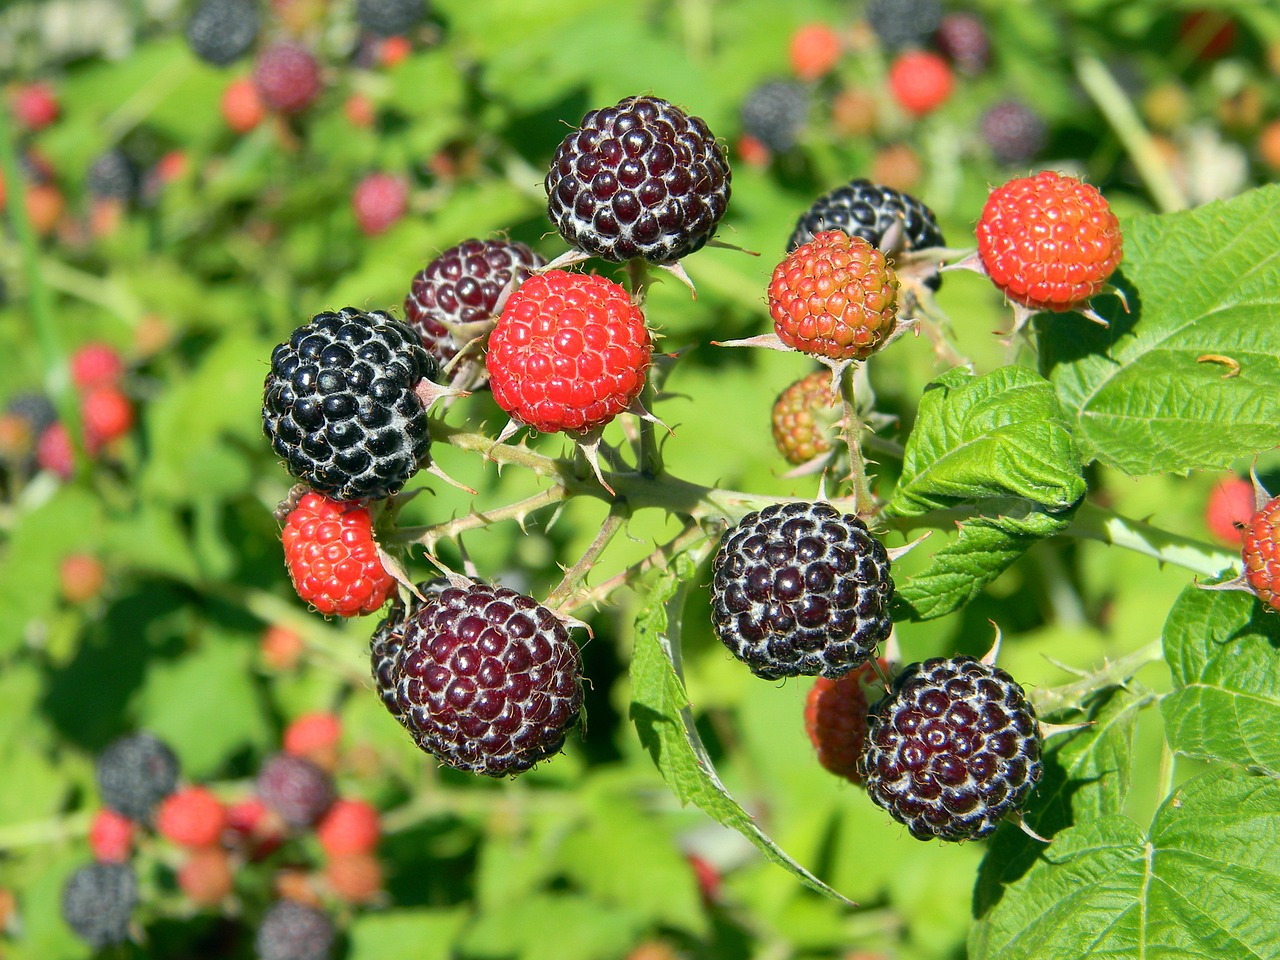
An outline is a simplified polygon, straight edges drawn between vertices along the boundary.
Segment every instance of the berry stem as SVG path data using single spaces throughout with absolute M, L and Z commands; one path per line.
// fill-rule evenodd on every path
M 528 516 L 538 509 L 564 500 L 568 494 L 564 484 L 558 483 L 538 493 L 506 506 L 484 511 L 473 510 L 468 515 L 441 523 L 419 526 L 401 527 L 381 538 L 385 545 L 422 544 L 430 553 L 441 539 L 455 539 L 466 531 L 486 527 L 494 523 L 514 519 L 523 527 Z
M 841 423 L 841 434 L 849 453 L 850 472 L 848 478 L 852 488 L 852 496 L 856 515 L 865 520 L 875 512 L 874 501 L 867 469 L 867 461 L 862 450 L 861 438 L 865 425 L 859 414 L 857 392 L 854 381 L 859 375 L 860 362 L 854 362 L 852 376 L 841 371 L 840 390 L 843 412 Z
M 1039 716 L 1048 716 L 1067 710 L 1083 710 L 1087 699 L 1096 692 L 1111 687 L 1125 685 L 1143 666 L 1163 659 L 1163 641 L 1157 638 L 1140 648 L 1113 661 L 1105 661 L 1102 667 L 1078 680 L 1061 686 L 1041 688 L 1030 691 L 1029 696 Z M 1157 697 L 1154 692 L 1140 688 L 1141 694 L 1139 708 L 1155 701 Z
M 1240 563 L 1240 554 L 1163 530 L 1141 521 L 1131 519 L 1087 501 L 1081 505 L 1064 534 L 1079 539 L 1088 539 L 1126 548 L 1154 558 L 1163 563 L 1170 563 L 1206 576 L 1215 576 Z
M 654 423 L 649 418 L 641 417 L 637 425 L 638 433 L 636 448 L 638 469 L 643 476 L 656 477 L 661 474 L 663 467 L 660 448 L 655 437 Z M 627 272 L 632 300 L 645 316 L 647 325 L 646 301 L 652 280 L 646 260 L 634 258 L 627 262 Z M 646 378 L 637 402 L 646 410 L 651 410 L 655 395 L 651 372 Z
M 93 812 L 82 811 L 72 814 L 61 814 L 55 817 L 12 824 L 0 828 L 0 851 L 6 852 L 25 847 L 49 843 L 64 843 L 69 840 L 87 835 L 93 820 Z
M 631 511 L 624 500 L 615 500 L 595 537 L 578 561 L 566 570 L 563 578 L 547 597 L 543 605 L 553 610 L 563 609 L 582 585 L 606 547 L 629 520 Z

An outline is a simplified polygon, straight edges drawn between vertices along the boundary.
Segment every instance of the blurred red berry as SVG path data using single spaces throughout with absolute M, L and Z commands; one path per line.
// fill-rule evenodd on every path
M 314 56 L 304 47 L 290 43 L 279 43 L 264 50 L 258 57 L 253 70 L 253 81 L 264 105 L 270 109 L 286 113 L 297 113 L 309 106 L 321 92 L 320 67 Z
M 802 26 L 795 31 L 790 40 L 789 51 L 790 62 L 794 73 L 802 80 L 816 80 L 826 75 L 836 66 L 842 54 L 842 44 L 839 34 L 827 24 L 813 23 Z
M 373 126 L 376 120 L 376 110 L 371 98 L 361 93 L 354 93 L 344 102 L 344 114 L 347 120 L 354 126 L 360 128 L 369 128 Z
M 161 185 L 172 183 L 185 175 L 190 166 L 190 161 L 186 152 L 181 150 L 174 150 L 165 153 L 157 160 L 152 172 L 157 182 Z
M 698 854 L 686 854 L 686 859 L 693 871 L 698 886 L 703 898 L 707 902 L 713 902 L 719 899 L 722 880 L 721 874 L 716 867 Z
M 25 193 L 26 212 L 33 231 L 40 237 L 48 236 L 60 222 L 65 211 L 65 198 L 57 186 L 49 183 L 36 183 L 28 186 Z
M 233 81 L 226 87 L 221 97 L 220 106 L 223 118 L 229 128 L 239 134 L 245 134 L 257 127 L 266 116 L 266 109 L 254 83 L 248 79 L 242 78 Z
M 389 229 L 404 216 L 408 207 L 408 186 L 404 178 L 386 173 L 370 173 L 357 184 L 352 197 L 352 204 L 358 226 L 363 233 L 370 236 L 377 235 Z
M 158 833 L 178 845 L 192 848 L 207 847 L 217 844 L 226 825 L 226 810 L 224 805 L 207 787 L 193 786 L 178 791 L 165 798 L 156 812 L 156 828 Z
M 1237 545 L 1243 543 L 1244 530 L 1249 524 L 1256 510 L 1254 489 L 1250 482 L 1237 476 L 1232 476 L 1218 481 L 1210 493 L 1206 505 L 1204 519 L 1206 526 L 1212 535 L 1225 543 Z
M 11 104 L 14 116 L 20 126 L 29 132 L 37 132 L 50 125 L 58 119 L 60 112 L 59 104 L 51 86 L 40 81 L 22 86 L 12 93 Z
M 337 799 L 316 826 L 316 833 L 321 846 L 330 857 L 372 853 L 376 847 L 380 836 L 380 818 L 376 808 L 364 801 L 352 799 Z
M 59 581 L 61 593 L 66 600 L 73 604 L 86 603 L 99 595 L 105 583 L 106 571 L 101 561 L 92 555 L 81 553 L 73 553 L 64 557 L 59 566 Z
M 81 414 L 87 448 L 96 449 L 106 445 L 126 435 L 133 426 L 134 412 L 132 401 L 118 388 L 110 386 L 99 386 L 86 393 L 81 402 Z
M 302 715 L 291 722 L 284 732 L 282 744 L 285 752 L 308 759 L 322 767 L 331 770 L 336 767 L 338 746 L 342 731 L 339 717 L 329 712 L 317 712 Z
M 179 888 L 195 905 L 207 907 L 217 906 L 231 894 L 233 887 L 234 877 L 230 859 L 226 851 L 218 847 L 205 847 L 192 850 L 177 871 L 177 880 Z
M 1208 61 L 1218 59 L 1230 51 L 1235 44 L 1237 29 L 1236 24 L 1229 13 L 1214 9 L 1198 9 L 1187 13 L 1179 22 L 1178 35 L 1180 44 L 1191 51 L 1197 60 Z
M 352 904 L 365 904 L 375 899 L 382 890 L 383 876 L 381 865 L 377 858 L 369 854 L 353 854 L 334 857 L 327 862 L 324 869 L 324 881 L 333 895 L 344 902 Z
M 72 355 L 69 361 L 71 379 L 78 389 L 85 391 L 98 387 L 113 386 L 119 383 L 125 370 L 125 364 L 120 354 L 113 346 L 100 342 L 92 342 L 79 347 Z
M 766 167 L 771 162 L 772 154 L 766 145 L 758 139 L 748 134 L 743 134 L 737 142 L 737 152 L 742 161 L 751 167 L 760 168 Z
M 305 646 L 302 636 L 295 631 L 279 625 L 271 625 L 263 632 L 259 648 L 263 663 L 270 669 L 280 671 L 288 671 L 296 668 Z
M 94 816 L 89 832 L 89 845 L 97 862 L 114 863 L 122 863 L 128 860 L 132 852 L 134 837 L 136 826 L 134 821 L 108 808 L 101 808 Z
M 406 37 L 400 36 L 391 36 L 382 40 L 378 49 L 378 62 L 381 66 L 391 68 L 406 60 L 412 51 L 412 45 Z
M 898 55 L 890 66 L 888 78 L 890 92 L 902 108 L 914 116 L 922 116 L 935 110 L 948 100 L 953 90 L 954 80 L 951 69 L 946 60 L 938 54 L 926 51 L 912 50 Z
M 46 429 L 37 441 L 36 450 L 37 465 L 42 469 L 50 471 L 63 480 L 68 480 L 73 476 L 75 469 L 75 460 L 74 449 L 69 432 L 63 423 L 55 423 Z
M 1273 120 L 1264 127 L 1258 136 L 1257 145 L 1258 156 L 1268 169 L 1274 173 L 1280 172 L 1280 120 Z

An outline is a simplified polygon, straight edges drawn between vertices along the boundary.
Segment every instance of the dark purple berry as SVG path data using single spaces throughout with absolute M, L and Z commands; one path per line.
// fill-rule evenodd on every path
M 139 171 L 133 161 L 120 149 L 113 149 L 100 154 L 93 162 L 87 174 L 86 185 L 89 194 L 95 198 L 114 200 L 124 203 L 130 202 L 138 192 L 140 181 Z
M 940 0 L 868 0 L 865 10 L 865 18 L 885 48 L 893 52 L 905 47 L 922 45 L 934 32 L 942 19 L 942 9 Z
M 909 665 L 894 680 L 888 694 L 870 708 L 868 730 L 858 769 L 871 798 L 919 839 L 965 840 L 982 838 L 994 832 L 1000 820 L 1023 805 L 1042 772 L 1040 735 L 1036 716 L 1021 687 L 1005 671 L 964 655 L 949 659 L 937 658 Z
M 1048 129 L 1045 121 L 1022 101 L 1013 98 L 999 101 L 985 111 L 980 122 L 981 135 L 998 163 L 1009 165 L 1025 163 L 1035 157 L 1045 145 Z
M 361 26 L 372 33 L 382 37 L 405 35 L 423 19 L 426 13 L 426 0 L 356 0 L 356 17 Z
M 94 948 L 123 943 L 129 936 L 129 923 L 138 898 L 136 875 L 129 864 L 94 863 L 79 869 L 69 877 L 62 890 L 61 907 L 63 918 L 79 938 Z
M 758 676 L 768 679 L 802 675 L 819 675 L 835 679 L 870 658 L 892 629 L 888 609 L 894 591 L 889 559 L 883 546 L 857 517 L 842 514 L 826 502 L 796 502 L 770 506 L 749 515 L 727 532 L 713 560 L 712 609 L 713 627 L 724 644 Z
M 258 35 L 259 19 L 256 4 L 248 0 L 202 0 L 187 23 L 185 36 L 192 51 L 201 59 L 216 66 L 226 66 L 243 56 L 252 46 Z
M 702 248 L 712 237 L 729 204 L 731 172 L 723 150 L 701 117 L 691 116 L 660 97 L 628 97 L 611 107 L 590 111 L 558 147 L 544 184 L 548 199 L 548 216 L 567 243 L 587 253 L 617 263 L 638 257 L 657 264 L 669 264 Z
M 580 656 L 563 623 L 548 609 L 509 588 L 476 583 L 466 586 L 450 586 L 433 596 L 408 619 L 390 674 L 402 721 L 420 747 L 456 769 L 496 777 L 516 775 L 560 751 L 570 727 L 577 721 L 582 703 Z
M 391 714 L 404 724 L 403 715 L 395 690 L 394 664 L 403 643 L 405 625 L 419 610 L 423 601 L 411 596 L 408 605 L 396 595 L 386 616 L 381 620 L 371 638 L 370 649 L 371 670 L 377 692 L 384 705 Z M 449 585 L 442 577 L 418 583 L 418 590 L 427 600 L 437 595 Z
M 336 313 L 319 313 L 274 349 L 264 388 L 263 429 L 290 473 L 318 492 L 340 501 L 382 498 L 399 491 L 427 458 L 430 440 L 426 410 L 415 389 L 422 380 L 439 377 L 438 368 L 412 327 L 379 311 L 362 312 L 348 306 Z
M 302 757 L 281 753 L 272 757 L 263 764 L 255 781 L 256 792 L 265 806 L 274 811 L 289 825 L 296 828 L 304 828 L 314 825 L 328 809 L 335 797 L 335 788 L 331 777 L 327 772 L 309 760 Z
M 327 914 L 321 910 L 292 900 L 282 899 L 272 904 L 263 917 L 254 940 L 255 949 L 258 960 L 329 960 L 335 939 L 335 928 Z
M 757 140 L 774 153 L 784 153 L 794 145 L 806 124 L 810 98 L 810 88 L 805 84 L 791 80 L 770 80 L 757 85 L 748 94 L 741 107 L 741 117 L 743 132 Z
M 934 40 L 939 51 L 949 58 L 959 72 L 970 75 L 976 75 L 986 68 L 990 53 L 990 43 L 984 23 L 976 15 L 965 12 L 955 12 L 944 16 L 938 26 Z
M 179 773 L 178 759 L 167 745 L 149 733 L 138 733 L 118 738 L 107 746 L 97 759 L 96 777 L 100 795 L 105 806 L 130 819 L 141 822 L 149 821 L 154 806 L 175 790 Z

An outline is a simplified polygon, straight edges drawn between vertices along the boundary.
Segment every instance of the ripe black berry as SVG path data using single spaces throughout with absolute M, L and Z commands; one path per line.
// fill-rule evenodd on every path
M 438 368 L 411 327 L 379 311 L 364 313 L 348 306 L 336 313 L 321 313 L 294 331 L 289 340 L 275 348 L 264 388 L 263 424 L 274 450 L 293 476 L 333 499 L 345 501 L 384 497 L 399 491 L 427 457 L 430 439 L 425 408 L 414 390 L 423 379 L 438 377 Z
M 414 276 L 411 289 L 404 302 L 406 320 L 419 332 L 428 351 L 442 366 L 448 363 L 467 342 L 467 338 L 455 339 L 454 330 L 458 324 L 488 320 L 495 314 L 498 299 L 514 273 L 520 283 L 534 268 L 544 265 L 546 260 L 523 243 L 494 240 L 469 239 L 445 251 Z
M 315 824 L 327 810 L 335 797 L 334 784 L 329 774 L 311 761 L 299 756 L 282 753 L 272 757 L 263 764 L 255 781 L 255 789 L 263 804 L 275 812 L 290 826 L 304 828 Z
M 426 16 L 426 0 L 357 0 L 356 9 L 357 20 L 367 30 L 379 36 L 396 36 L 405 34 Z
M 880 247 L 887 231 L 896 222 L 901 224 L 903 250 L 914 250 L 946 245 L 933 212 L 919 200 L 908 194 L 859 177 L 821 196 L 799 217 L 787 245 L 788 252 L 812 240 L 817 233 L 828 230 L 839 230 L 849 235 L 861 237 L 876 247 Z
M 611 107 L 590 111 L 559 146 L 544 184 L 548 198 L 548 216 L 569 244 L 604 260 L 620 262 L 639 257 L 657 264 L 671 263 L 702 248 L 710 240 L 728 205 L 731 174 L 725 154 L 702 118 L 689 115 L 660 97 L 629 97 Z
M 371 638 L 370 647 L 371 670 L 377 692 L 384 705 L 391 714 L 404 724 L 403 715 L 395 689 L 394 664 L 403 642 L 406 623 L 419 611 L 422 602 L 411 596 L 407 604 L 396 595 L 386 616 L 381 620 Z M 441 593 L 449 584 L 442 577 L 418 583 L 418 591 L 428 599 Z
M 254 940 L 256 954 L 259 960 L 326 960 L 330 957 L 335 937 L 335 928 L 328 915 L 321 910 L 292 900 L 285 899 L 274 902 L 264 915 Z
M 922 45 L 936 30 L 942 18 L 942 7 L 939 0 L 868 0 L 865 11 L 866 19 L 884 47 L 889 50 L 897 50 L 905 47 Z
M 758 676 L 768 679 L 817 674 L 835 679 L 872 656 L 878 644 L 888 636 L 892 625 L 888 611 L 894 588 L 887 552 L 861 521 L 822 502 L 797 502 L 770 506 L 748 515 L 724 537 L 713 561 L 712 624 L 723 643 Z
M 449 586 L 420 607 L 405 625 L 402 642 L 390 673 L 403 722 L 420 747 L 456 769 L 497 777 L 519 774 L 562 749 L 568 729 L 576 722 L 582 705 L 579 653 L 562 622 L 532 599 L 507 588 L 477 583 L 465 587 Z
M 743 132 L 759 141 L 773 153 L 784 153 L 792 147 L 805 126 L 810 98 L 809 86 L 792 80 L 773 80 L 760 83 L 749 92 L 741 107 L 741 117 Z
M 997 162 L 1006 165 L 1021 164 L 1033 158 L 1045 145 L 1048 129 L 1044 120 L 1024 103 L 1016 99 L 1007 99 L 994 104 L 983 113 L 980 123 L 981 134 Z
M 127 864 L 105 863 L 94 863 L 79 869 L 70 876 L 63 888 L 61 906 L 63 918 L 79 938 L 94 948 L 123 943 L 129 936 L 128 928 L 132 913 L 137 901 L 137 882 L 133 867 Z
M 116 200 L 126 203 L 130 202 L 138 191 L 140 180 L 139 173 L 133 161 L 119 149 L 112 149 L 100 154 L 93 162 L 86 177 L 86 187 L 90 195 L 97 198 Z
M 235 61 L 247 52 L 256 40 L 259 29 L 259 19 L 256 6 L 251 0 L 203 0 L 195 10 L 186 26 L 185 36 L 192 51 L 201 59 L 216 66 L 225 66 Z
M 118 738 L 106 747 L 96 762 L 96 778 L 103 805 L 131 819 L 142 822 L 148 820 L 155 805 L 174 791 L 180 771 L 177 758 L 168 746 L 149 733 L 138 733 Z
M 894 681 L 888 694 L 871 708 L 859 771 L 872 799 L 920 839 L 966 840 L 989 836 L 1003 817 L 1021 807 L 1042 773 L 1040 738 L 1035 714 L 1021 687 L 1004 671 L 964 655 L 949 659 L 937 658 L 909 665 Z

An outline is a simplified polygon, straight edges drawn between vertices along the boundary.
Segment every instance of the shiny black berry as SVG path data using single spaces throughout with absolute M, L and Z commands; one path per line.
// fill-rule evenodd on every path
M 896 223 L 901 225 L 901 249 L 914 250 L 946 245 L 933 212 L 914 196 L 859 177 L 819 197 L 798 219 L 787 245 L 788 252 L 812 240 L 817 233 L 829 230 L 839 230 L 851 236 L 857 236 L 880 248 L 890 227 Z
M 377 310 L 365 313 L 349 307 L 334 313 L 322 313 L 294 331 L 289 340 L 275 347 L 264 387 L 263 428 L 289 472 L 321 494 L 343 501 L 386 497 L 399 491 L 427 458 L 430 442 L 426 409 L 415 390 L 423 379 L 439 377 L 438 368 L 413 328 Z
M 810 88 L 805 84 L 790 80 L 771 80 L 759 84 L 749 92 L 741 107 L 741 117 L 743 132 L 757 140 L 774 153 L 784 153 L 794 145 L 806 124 L 810 98 Z
M 335 788 L 331 775 L 311 761 L 299 756 L 282 753 L 273 756 L 262 765 L 255 782 L 255 789 L 263 804 L 275 812 L 291 827 L 304 828 L 314 825 L 328 809 L 335 797 Z
M 127 864 L 105 863 L 94 863 L 79 869 L 71 875 L 63 887 L 61 905 L 63 918 L 78 937 L 95 949 L 110 945 L 123 943 L 129 936 L 129 923 L 138 899 L 137 880 L 132 866 Z
M 101 800 L 106 807 L 135 821 L 144 822 L 149 820 L 153 807 L 175 790 L 179 773 L 179 762 L 172 750 L 163 742 L 149 733 L 137 733 L 119 738 L 108 745 L 98 757 L 95 772 Z
M 457 332 L 458 325 L 487 320 L 494 316 L 499 298 L 514 275 L 518 284 L 534 269 L 545 264 L 546 260 L 523 243 L 511 241 L 469 239 L 445 251 L 414 276 L 410 291 L 404 302 L 405 318 L 421 335 L 428 352 L 444 367 L 470 339 L 465 332 Z
M 994 104 L 983 113 L 980 122 L 980 132 L 996 161 L 1004 165 L 1023 164 L 1036 156 L 1045 145 L 1048 133 L 1047 123 L 1038 114 L 1019 99 L 1009 98 Z
M 186 25 L 185 36 L 191 49 L 200 59 L 217 66 L 225 66 L 240 58 L 251 48 L 258 35 L 260 23 L 256 4 L 248 0 L 204 0 L 196 8 Z
M 331 956 L 336 933 L 333 923 L 324 911 L 292 900 L 282 899 L 272 904 L 263 917 L 255 936 L 254 945 L 258 960 L 326 960 Z
M 1036 716 L 1021 687 L 1005 671 L 967 656 L 913 663 L 894 679 L 889 693 L 872 707 L 867 718 L 868 730 L 858 769 L 871 798 L 919 839 L 967 840 L 989 836 L 1005 816 L 1021 808 L 1042 773 L 1040 736 Z
M 466 586 L 450 586 L 430 598 L 408 619 L 390 674 L 402 721 L 420 747 L 455 769 L 496 777 L 519 774 L 562 749 L 568 730 L 576 723 L 582 704 L 580 656 L 563 623 L 548 609 L 509 588 L 476 583 Z
M 820 675 L 834 679 L 870 658 L 892 628 L 888 610 L 894 588 L 886 549 L 854 515 L 844 515 L 826 502 L 797 502 L 770 506 L 748 515 L 725 535 L 713 561 L 712 616 L 714 629 L 724 644 L 758 676 L 769 679 L 801 675 Z
M 549 218 L 569 245 L 606 260 L 620 262 L 639 257 L 657 264 L 668 264 L 702 248 L 713 235 L 729 201 L 731 173 L 725 154 L 704 121 L 657 97 L 637 96 L 623 99 L 616 106 L 590 111 L 558 147 L 545 181 Z
M 889 50 L 897 50 L 905 47 L 922 45 L 936 30 L 942 18 L 942 6 L 940 0 L 868 0 L 865 10 L 866 19 L 884 47 Z

